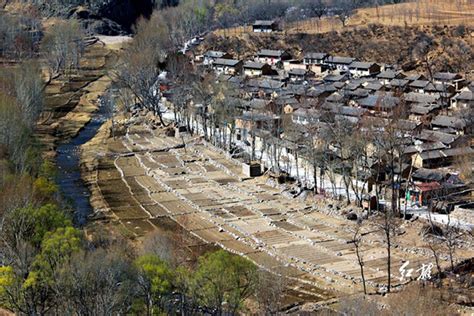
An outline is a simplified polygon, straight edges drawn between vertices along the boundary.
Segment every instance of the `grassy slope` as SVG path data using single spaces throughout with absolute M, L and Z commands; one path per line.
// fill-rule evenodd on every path
M 341 31 L 365 26 L 369 24 L 380 24 L 390 26 L 425 26 L 446 25 L 450 26 L 463 25 L 474 27 L 474 1 L 470 0 L 414 0 L 409 2 L 370 8 L 359 9 L 349 20 L 346 27 L 343 28 L 342 23 L 335 17 L 328 17 L 320 20 L 316 18 L 306 20 L 287 24 L 283 27 L 286 33 L 307 33 L 309 34 L 322 33 L 333 31 Z M 252 29 L 248 27 L 237 27 L 226 30 L 226 35 L 231 35 L 249 33 Z M 215 32 L 220 35 L 224 34 L 224 30 L 219 30 Z
M 355 28 L 375 23 L 390 26 L 425 26 L 446 25 L 450 26 L 462 24 L 468 26 L 474 27 L 474 2 L 467 0 L 452 0 L 448 1 L 440 0 L 420 0 L 404 3 L 381 6 L 377 8 L 367 8 L 358 10 L 356 14 L 348 20 L 348 28 Z M 316 33 L 332 31 L 339 31 L 343 30 L 342 24 L 339 20 L 332 18 L 327 18 L 320 21 L 313 19 L 302 22 L 292 24 L 287 27 L 288 32 L 295 32 Z

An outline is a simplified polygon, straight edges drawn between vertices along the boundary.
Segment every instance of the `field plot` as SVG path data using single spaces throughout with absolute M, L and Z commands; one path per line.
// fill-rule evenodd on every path
M 168 218 L 181 228 L 202 242 L 187 246 L 201 249 L 206 244 L 214 244 L 246 257 L 265 268 L 285 275 L 296 283 L 298 287 L 316 288 L 314 295 L 318 297 L 330 298 L 339 291 L 350 292 L 360 291 L 360 271 L 353 244 L 354 222 L 320 213 L 311 203 L 286 197 L 277 189 L 266 184 L 263 178 L 248 179 L 242 174 L 237 162 L 229 159 L 223 154 L 204 145 L 194 145 L 189 141 L 186 148 L 177 148 L 177 139 L 141 131 L 136 133 L 130 132 L 123 140 L 124 148 L 128 148 L 127 153 L 116 158 L 113 163 L 104 161 L 100 165 L 98 180 L 101 191 L 111 210 L 124 227 L 137 236 L 142 236 L 154 229 L 160 229 L 164 219 Z M 364 223 L 362 233 L 366 234 L 361 250 L 365 260 L 366 278 L 373 289 L 383 286 L 386 282 L 386 251 L 382 236 L 373 223 Z M 400 283 L 399 267 L 408 260 L 413 264 L 430 263 L 432 258 L 422 252 L 414 252 L 395 246 L 392 250 L 392 284 Z

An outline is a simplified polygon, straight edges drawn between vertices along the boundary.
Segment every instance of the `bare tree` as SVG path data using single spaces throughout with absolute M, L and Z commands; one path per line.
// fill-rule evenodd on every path
M 117 249 L 115 247 L 106 249 L 99 249 L 89 252 L 81 252 L 76 254 L 73 259 L 58 272 L 55 284 L 55 288 L 60 305 L 59 313 L 70 313 L 74 312 L 84 315 L 105 315 L 126 313 L 129 309 L 135 292 L 135 275 L 131 265 L 129 255 L 126 254 L 126 249 Z
M 352 175 L 350 183 L 352 191 L 353 191 L 356 197 L 358 206 L 362 206 L 362 202 L 365 194 L 365 188 L 368 182 L 371 173 L 369 161 L 370 156 L 369 151 L 369 145 L 371 142 L 371 134 L 359 126 L 355 131 L 352 140 L 353 140 L 349 145 L 352 157 Z
M 444 233 L 445 243 L 448 250 L 451 271 L 454 271 L 455 261 L 455 256 L 456 248 L 459 244 L 461 238 L 463 234 L 457 225 L 453 223 L 450 215 L 448 211 L 447 220 L 445 225 L 445 229 Z
M 79 65 L 80 58 L 84 49 L 84 41 L 85 33 L 78 21 L 71 20 L 66 22 L 59 22 L 51 27 L 42 42 L 42 52 L 47 64 L 49 72 L 49 80 L 57 76 L 62 73 L 76 69 Z
M 432 236 L 431 238 L 428 236 L 431 240 L 428 240 L 427 245 L 428 243 L 428 247 L 432 253 L 435 260 L 436 268 L 437 266 L 438 278 L 438 285 L 442 287 L 442 271 L 440 263 L 440 258 L 439 254 L 440 250 L 440 244 L 441 246 L 440 240 L 436 237 L 438 236 Z
M 258 279 L 256 291 L 256 298 L 260 309 L 263 315 L 277 315 L 280 311 L 282 307 L 282 302 L 285 294 L 285 290 L 288 285 L 288 280 L 285 275 L 279 275 L 263 270 L 259 270 L 258 275 Z
M 140 42 L 135 42 L 124 52 L 123 61 L 114 74 L 114 79 L 117 86 L 123 89 L 129 89 L 141 106 L 146 109 L 153 112 L 159 119 L 161 124 L 166 125 L 163 119 L 164 110 L 161 105 L 160 76 L 162 72 L 160 68 L 161 56 L 160 51 L 156 51 L 152 45 L 144 45 Z
M 40 77 L 41 71 L 39 65 L 33 61 L 25 61 L 20 66 L 13 74 L 14 80 L 16 98 L 21 109 L 25 124 L 32 129 L 36 124 L 38 118 L 42 110 L 43 102 L 43 91 L 45 86 Z
M 354 14 L 354 10 L 356 9 L 356 6 L 353 0 L 348 1 L 342 0 L 336 2 L 336 7 L 337 17 L 340 21 L 341 22 L 343 27 L 345 27 L 350 17 Z
M 106 93 L 104 93 L 100 100 L 102 108 L 103 107 L 104 107 L 106 114 L 107 117 L 111 119 L 111 130 L 113 139 L 115 140 L 115 116 L 117 109 L 117 102 L 116 97 L 113 92 L 109 89 Z
M 354 244 L 356 254 L 360 270 L 363 286 L 364 294 L 367 294 L 366 282 L 365 278 L 364 269 L 364 259 L 362 255 L 361 250 L 360 248 L 362 243 L 361 224 L 361 220 L 359 220 L 356 226 L 354 231 L 354 235 L 352 241 Z
M 304 145 L 304 155 L 306 159 L 311 165 L 313 170 L 312 171 L 314 186 L 314 192 L 315 194 L 322 190 L 323 186 L 325 172 L 328 158 L 327 156 L 329 143 L 328 139 L 327 130 L 319 121 L 319 114 L 316 112 L 310 112 L 306 118 L 307 122 L 305 128 L 307 135 L 303 143 Z M 319 170 L 319 190 L 318 187 L 318 168 Z
M 331 141 L 331 145 L 334 149 L 335 153 L 337 157 L 338 165 L 338 169 L 342 177 L 344 184 L 346 195 L 346 201 L 349 206 L 350 202 L 350 189 L 351 183 L 352 167 L 353 155 L 351 147 L 353 143 L 352 135 L 354 131 L 354 126 L 348 121 L 344 119 L 336 120 L 336 122 L 331 125 L 331 132 L 330 136 Z

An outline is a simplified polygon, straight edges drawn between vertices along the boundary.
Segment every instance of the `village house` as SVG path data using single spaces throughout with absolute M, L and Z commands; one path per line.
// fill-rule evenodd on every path
M 336 91 L 326 98 L 326 102 L 335 103 L 340 103 L 344 102 L 345 98 L 345 96 L 341 93 L 337 91 Z
M 469 147 L 460 147 L 454 148 L 429 151 L 415 154 L 413 158 L 413 165 L 417 168 L 438 168 L 451 165 L 459 159 L 466 158 L 471 160 L 474 155 L 474 150 Z
M 430 81 L 424 80 L 413 80 L 415 81 L 411 81 L 408 86 L 409 86 L 410 91 L 418 93 L 425 93 L 425 88 L 428 86 L 429 82 Z
M 455 87 L 456 91 L 459 91 L 464 85 L 464 79 L 460 74 L 445 72 L 438 72 L 433 75 L 434 82 L 439 84 L 452 85 Z
M 436 83 L 428 83 L 423 89 L 424 93 L 431 95 L 439 95 L 444 98 L 450 98 L 454 95 L 456 90 L 455 89 L 453 85 L 444 84 Z
M 205 65 L 212 65 L 216 59 L 231 59 L 232 57 L 232 55 L 231 54 L 219 51 L 208 51 L 204 54 L 203 63 Z
M 474 95 L 473 91 L 467 90 L 466 91 L 462 91 L 457 95 L 453 98 L 451 103 L 454 109 L 467 109 L 471 107 L 474 107 Z
M 243 66 L 244 75 L 248 77 L 258 77 L 264 75 L 270 75 L 274 74 L 274 72 L 269 64 L 257 62 L 250 61 L 246 61 Z
M 289 82 L 286 88 L 286 89 L 289 94 L 293 94 L 294 96 L 299 98 L 306 95 L 308 88 L 309 90 L 309 85 L 305 85 L 297 83 Z
M 306 103 L 301 103 L 294 97 L 288 97 L 284 98 L 278 98 L 275 102 L 275 103 L 278 107 L 283 109 L 283 113 L 288 114 L 292 113 L 297 110 L 303 108 L 309 108 L 309 105 Z
M 405 92 L 407 89 L 409 82 L 409 80 L 405 79 L 393 79 L 389 82 L 389 86 L 392 91 Z
M 236 127 L 236 134 L 237 140 L 251 142 L 253 137 L 255 137 L 256 131 L 260 130 L 264 130 L 268 126 L 275 126 L 277 121 L 280 120 L 278 116 L 268 113 L 258 113 L 251 111 L 249 112 L 244 112 L 241 116 L 237 117 L 235 121 Z
M 400 119 L 396 120 L 396 125 L 398 129 L 406 135 L 408 136 L 417 133 L 422 130 L 423 125 L 418 121 L 414 121 L 407 119 Z
M 367 113 L 367 109 L 356 107 L 349 106 L 345 106 L 341 104 L 327 102 L 322 105 L 322 109 L 327 111 L 335 115 L 343 117 L 352 122 L 357 123 L 361 117 Z
M 448 116 L 444 115 L 438 115 L 431 121 L 431 125 L 434 131 L 435 130 L 441 131 L 443 132 L 452 133 L 456 134 L 463 135 L 467 124 L 465 120 L 457 117 Z
M 258 20 L 254 22 L 252 26 L 253 32 L 260 33 L 270 33 L 274 32 L 278 30 L 278 24 L 276 21 L 272 20 Z
M 430 95 L 414 92 L 409 92 L 404 95 L 404 98 L 408 105 L 415 105 L 413 104 L 420 105 L 420 104 L 425 105 L 436 104 L 440 100 L 440 96 L 438 95 Z
M 373 111 L 380 111 L 387 112 L 392 111 L 395 107 L 399 105 L 401 99 L 388 95 L 370 95 L 356 101 L 359 106 Z
M 349 71 L 352 76 L 356 78 L 365 77 L 375 76 L 375 75 L 380 73 L 380 66 L 376 63 L 367 62 L 363 62 L 353 61 L 349 66 Z
M 440 183 L 435 181 L 430 182 L 416 182 L 409 187 L 409 194 L 407 195 L 409 198 L 409 204 L 412 205 L 423 206 L 427 206 L 430 202 L 434 195 L 435 197 L 441 189 Z
M 303 64 L 310 70 L 319 75 L 323 73 L 329 69 L 329 66 L 325 64 L 326 59 L 330 56 L 326 53 L 315 53 L 309 52 L 304 55 Z
M 269 97 L 273 94 L 276 93 L 280 92 L 283 87 L 284 87 L 285 83 L 280 81 L 269 79 L 258 80 L 256 79 L 252 79 L 247 82 L 247 86 L 251 88 L 256 88 L 260 95 L 260 91 L 264 96 Z
M 369 93 L 374 93 L 378 91 L 383 91 L 384 89 L 384 84 L 379 81 L 371 81 L 363 84 L 364 89 L 365 89 L 371 92 Z
M 269 103 L 271 103 L 271 101 L 266 100 L 257 98 L 253 98 L 250 100 L 248 100 L 243 103 L 245 111 L 249 111 L 262 112 L 266 111 L 269 107 Z
M 348 81 L 349 77 L 347 73 L 342 73 L 344 74 L 330 74 L 324 77 L 323 80 L 325 82 L 333 84 L 337 83 L 341 83 L 342 84 L 340 87 L 336 87 L 337 89 L 341 89 L 346 83 Z
M 263 49 L 257 52 L 256 62 L 265 63 L 274 66 L 286 60 L 290 60 L 292 58 L 290 54 L 287 52 L 283 50 L 277 50 Z
M 295 59 L 289 59 L 291 60 L 287 60 L 283 61 L 283 70 L 287 71 L 287 72 L 293 69 L 299 69 L 306 70 L 307 68 L 308 67 L 299 60 Z
M 227 59 L 218 58 L 213 62 L 212 67 L 218 75 L 222 74 L 229 75 L 237 75 L 241 73 L 242 71 L 243 63 L 241 60 Z
M 365 89 L 361 88 L 358 88 L 354 90 L 350 90 L 344 93 L 349 97 L 348 104 L 352 105 L 356 105 L 358 99 L 364 98 L 369 96 L 369 91 Z
M 414 155 L 425 152 L 429 151 L 445 149 L 448 148 L 443 143 L 439 142 L 426 142 L 416 145 L 411 145 L 405 148 L 404 149 L 402 154 L 404 162 L 405 161 L 412 161 Z
M 347 71 L 349 71 L 349 65 L 353 63 L 355 60 L 355 58 L 348 57 L 330 56 L 326 59 L 325 63 L 333 69 L 346 72 Z
M 405 76 L 402 72 L 398 71 L 390 70 L 386 70 L 381 72 L 375 77 L 384 85 L 388 85 L 391 80 L 396 79 L 401 79 L 405 78 Z
M 436 182 L 441 183 L 445 181 L 449 177 L 449 173 L 436 169 L 419 168 L 419 169 L 413 171 L 412 176 L 412 180 L 414 181 L 426 183 L 429 182 Z
M 327 89 L 329 87 L 325 85 L 319 85 L 321 86 L 311 87 L 307 90 L 305 94 L 305 98 L 310 99 L 316 99 L 321 98 L 319 99 L 324 99 L 331 94 L 331 93 L 336 91 L 336 89 L 331 90 Z
M 268 79 L 281 82 L 286 84 L 288 81 L 287 73 L 280 69 L 273 67 L 272 66 L 273 73 L 272 75 L 268 75 L 264 77 L 267 79 Z
M 411 82 L 419 80 L 423 81 L 427 81 L 428 80 L 423 74 L 415 73 L 416 74 L 411 74 L 406 76 L 404 79 L 409 80 Z
M 312 71 L 304 69 L 300 69 L 296 68 L 295 69 L 291 69 L 288 73 L 289 78 L 291 82 L 303 82 L 310 78 L 310 77 L 314 77 L 314 73 Z
M 411 106 L 410 105 L 409 114 L 409 119 L 412 120 L 422 122 L 429 122 L 432 118 L 433 117 L 439 113 L 441 106 L 438 104 L 415 104 Z
M 329 54 L 325 53 L 319 53 L 309 52 L 304 55 L 303 63 L 306 65 L 317 65 L 324 64 L 326 60 L 329 56 Z
M 462 145 L 467 141 L 459 135 L 446 133 L 443 132 L 424 129 L 419 134 L 415 135 L 415 138 L 423 142 L 440 142 L 447 146 L 447 147 L 452 148 Z
M 350 91 L 354 91 L 362 87 L 362 82 L 359 80 L 351 79 L 353 80 L 348 81 L 344 87 L 343 86 L 343 90 Z
M 459 177 L 457 174 L 453 174 L 446 172 L 441 172 L 437 170 L 427 169 L 422 168 L 417 170 L 414 179 L 415 180 L 414 184 L 409 187 L 410 194 L 409 195 L 412 206 L 414 203 L 420 206 L 430 206 L 435 207 L 434 211 L 441 211 L 445 212 L 454 209 L 455 205 L 461 202 L 470 201 L 470 197 L 465 195 L 472 191 Z
M 309 108 L 300 108 L 292 112 L 292 121 L 296 124 L 304 125 L 311 124 L 318 122 L 320 117 L 320 112 L 315 109 Z

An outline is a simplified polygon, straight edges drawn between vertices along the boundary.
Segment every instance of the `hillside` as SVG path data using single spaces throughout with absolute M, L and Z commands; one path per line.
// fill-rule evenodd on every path
M 276 33 L 269 35 L 261 35 L 254 33 L 249 33 L 233 35 L 227 37 L 217 34 L 210 35 L 202 47 L 202 51 L 209 49 L 233 52 L 238 58 L 247 58 L 262 48 L 277 49 L 285 49 L 291 52 L 297 58 L 301 58 L 300 52 L 314 51 L 323 52 L 344 56 L 351 56 L 362 60 L 401 65 L 405 71 L 426 71 L 426 64 L 422 62 L 426 57 L 435 71 L 448 71 L 465 73 L 468 69 L 473 69 L 474 62 L 473 53 L 472 29 L 464 26 L 388 26 L 372 24 L 366 27 L 354 28 L 348 28 L 342 31 L 335 31 L 323 33 Z
M 336 18 L 311 19 L 304 21 L 290 24 L 286 27 L 286 31 L 290 33 L 317 33 L 333 31 L 341 31 L 348 28 L 352 29 L 360 27 L 364 27 L 370 24 L 380 24 L 388 26 L 455 26 L 459 25 L 474 26 L 474 1 L 458 0 L 447 1 L 437 0 L 418 0 L 416 1 L 408 1 L 405 3 L 401 3 L 361 9 L 357 10 L 353 16 L 349 18 L 346 27 L 343 27 L 341 22 Z
M 474 26 L 474 2 L 469 0 L 455 0 L 451 1 L 435 0 L 414 0 L 401 3 L 357 9 L 348 19 L 344 27 L 337 16 L 329 16 L 321 18 L 315 18 L 305 19 L 287 23 L 281 22 L 284 33 L 305 33 L 309 34 L 324 33 L 334 31 L 342 31 L 365 27 L 370 24 L 380 24 L 388 26 L 455 26 L 462 25 L 472 27 Z M 231 35 L 248 33 L 252 30 L 250 26 L 242 26 L 238 27 L 233 27 L 225 31 L 227 35 Z M 217 34 L 224 34 L 224 30 L 217 30 Z

